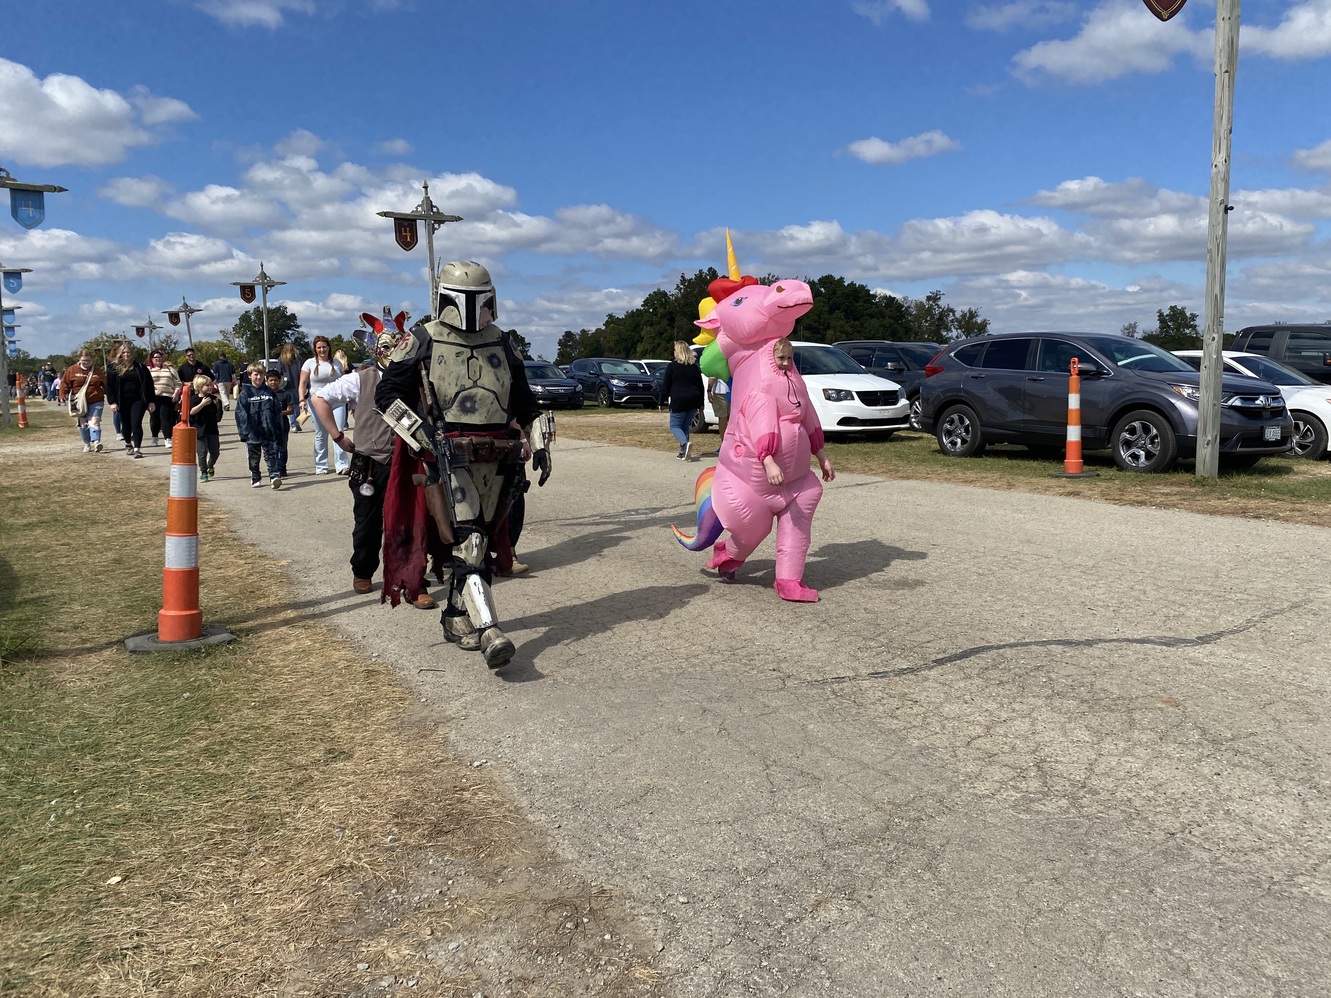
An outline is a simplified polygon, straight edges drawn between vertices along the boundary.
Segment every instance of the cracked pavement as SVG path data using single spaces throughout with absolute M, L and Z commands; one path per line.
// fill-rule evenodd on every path
M 561 438 L 551 484 L 531 491 L 520 554 L 531 573 L 496 583 L 496 598 L 518 656 L 499 678 L 443 641 L 436 615 L 353 595 L 349 566 L 350 501 L 344 479 L 309 475 L 308 438 L 291 438 L 293 477 L 280 493 L 252 493 L 234 448 L 201 494 L 227 508 L 239 534 L 284 560 L 303 595 L 326 593 L 323 620 L 398 670 L 463 758 L 487 759 L 561 851 L 588 879 L 613 889 L 660 948 L 659 963 L 678 995 L 1318 996 L 1331 993 L 1327 618 L 1331 613 L 1331 532 L 1316 528 L 938 484 L 841 476 L 825 490 L 805 580 L 823 593 L 819 605 L 783 604 L 771 589 L 774 553 L 769 539 L 733 586 L 723 586 L 667 530 L 690 522 L 692 482 L 706 464 Z

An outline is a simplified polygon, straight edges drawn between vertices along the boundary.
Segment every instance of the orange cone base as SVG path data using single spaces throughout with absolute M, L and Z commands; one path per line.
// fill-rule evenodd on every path
M 1095 471 L 1078 471 L 1074 472 L 1065 470 L 1062 471 L 1050 473 L 1049 477 L 1066 478 L 1098 477 L 1099 473 Z
M 174 611 L 165 609 L 159 612 L 158 629 L 158 640 L 162 642 L 173 642 L 194 640 L 203 636 L 202 610 L 186 610 Z

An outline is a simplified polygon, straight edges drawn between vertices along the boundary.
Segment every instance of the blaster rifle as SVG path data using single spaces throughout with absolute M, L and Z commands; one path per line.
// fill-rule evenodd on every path
M 435 457 L 435 462 L 425 461 L 424 487 L 427 509 L 444 544 L 451 544 L 455 541 L 454 532 L 455 512 L 450 481 L 450 471 L 456 457 L 439 418 L 439 410 L 436 397 L 426 369 L 422 367 L 420 371 L 425 417 L 423 428 Z

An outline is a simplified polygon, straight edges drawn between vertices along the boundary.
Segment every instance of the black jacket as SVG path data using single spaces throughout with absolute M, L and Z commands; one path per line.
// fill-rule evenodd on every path
M 669 409 L 673 412 L 681 412 L 699 409 L 703 406 L 704 394 L 701 371 L 696 364 L 683 364 L 672 360 L 666 369 L 663 377 L 660 397 L 662 404 L 669 398 Z
M 114 379 L 108 379 L 108 401 L 112 404 L 120 406 L 131 405 L 135 402 L 152 402 L 155 397 L 155 390 L 150 372 L 143 363 L 137 361 L 126 371 L 117 371 Z

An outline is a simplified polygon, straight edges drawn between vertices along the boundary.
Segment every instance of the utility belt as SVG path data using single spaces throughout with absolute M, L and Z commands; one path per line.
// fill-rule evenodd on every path
M 521 460 L 522 441 L 509 438 L 505 435 L 459 434 L 447 433 L 446 436 L 453 454 L 464 457 L 467 463 L 507 463 Z

